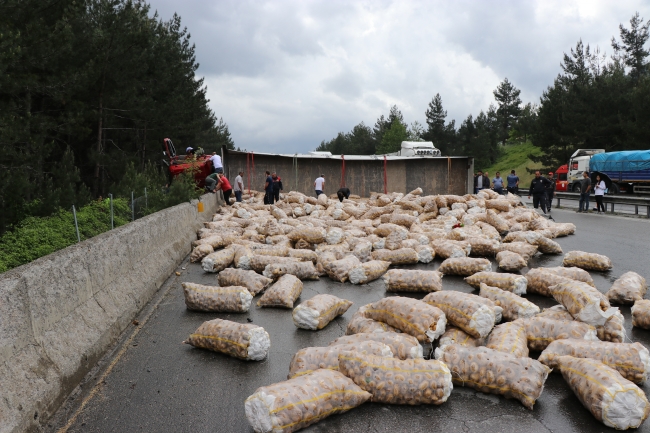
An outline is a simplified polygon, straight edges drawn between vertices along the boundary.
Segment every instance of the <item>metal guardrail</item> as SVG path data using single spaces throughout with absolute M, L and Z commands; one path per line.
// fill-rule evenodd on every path
M 646 206 L 646 214 L 649 219 L 650 217 L 650 197 L 634 197 L 615 195 L 605 195 L 603 198 L 603 203 L 605 206 L 606 213 L 611 204 L 611 212 L 615 213 L 615 204 L 628 205 L 635 206 L 635 214 L 638 215 L 638 210 L 639 206 Z M 560 192 L 556 192 L 555 197 L 557 201 L 556 207 L 560 208 L 560 199 L 571 200 L 580 200 L 580 193 Z M 593 196 L 590 196 L 590 202 L 593 198 Z

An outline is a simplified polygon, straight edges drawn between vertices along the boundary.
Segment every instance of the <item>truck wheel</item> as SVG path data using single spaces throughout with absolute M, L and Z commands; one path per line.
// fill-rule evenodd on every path
M 620 189 L 617 183 L 612 183 L 610 188 L 609 189 L 609 194 L 618 194 L 620 193 Z
M 577 183 L 573 185 L 572 190 L 575 193 L 580 193 L 581 191 L 581 187 L 580 183 Z

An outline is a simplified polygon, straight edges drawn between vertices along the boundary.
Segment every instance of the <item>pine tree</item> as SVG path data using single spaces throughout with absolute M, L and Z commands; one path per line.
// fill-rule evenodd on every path
M 522 102 L 520 98 L 519 99 L 520 92 L 506 77 L 503 82 L 497 87 L 493 93 L 498 105 L 496 112 L 498 116 L 500 125 L 500 139 L 504 145 L 507 138 L 508 138 L 510 129 L 517 119 L 521 111 L 520 106 Z
M 621 40 L 619 43 L 613 36 L 611 42 L 612 46 L 615 51 L 615 57 L 619 59 L 624 65 L 630 68 L 630 75 L 635 82 L 648 73 L 648 63 L 646 59 L 650 54 L 645 45 L 649 37 L 650 20 L 643 26 L 643 17 L 642 19 L 637 11 L 634 16 L 630 19 L 630 28 L 626 29 L 622 24 L 619 27 Z

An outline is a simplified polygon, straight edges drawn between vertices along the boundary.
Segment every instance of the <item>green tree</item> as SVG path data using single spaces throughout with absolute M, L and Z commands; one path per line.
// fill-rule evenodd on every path
M 619 27 L 621 41 L 619 42 L 612 36 L 611 44 L 615 52 L 615 58 L 622 62 L 626 67 L 630 68 L 630 76 L 635 82 L 648 73 L 648 62 L 646 60 L 650 53 L 645 47 L 649 37 L 650 20 L 644 26 L 643 20 L 637 11 L 634 16 L 630 19 L 630 28 L 626 29 L 621 23 Z
M 442 100 L 438 92 L 429 104 L 425 113 L 427 126 L 427 131 L 423 134 L 423 138 L 427 141 L 431 141 L 441 151 L 443 155 L 456 155 L 463 152 L 456 148 L 456 139 L 455 120 L 446 124 L 447 111 L 443 109 Z
M 493 92 L 495 98 L 498 104 L 498 108 L 496 111 L 498 116 L 500 127 L 500 139 L 504 145 L 507 138 L 508 138 L 510 129 L 515 122 L 516 122 L 521 111 L 521 99 L 519 98 L 520 92 L 506 77 Z
M 396 152 L 401 149 L 401 142 L 408 139 L 408 133 L 407 129 L 400 118 L 395 117 L 389 129 L 383 135 L 381 143 L 377 150 L 377 154 L 384 154 Z

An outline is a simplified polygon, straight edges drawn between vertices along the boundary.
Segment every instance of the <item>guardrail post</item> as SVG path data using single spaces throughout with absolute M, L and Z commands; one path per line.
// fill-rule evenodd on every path
M 635 205 L 635 215 L 638 215 L 638 205 Z
M 557 201 L 557 205 L 556 208 L 560 208 L 560 198 L 558 197 L 556 197 Z
M 614 213 L 615 205 L 614 201 L 613 203 L 612 201 L 611 206 L 612 204 L 611 208 L 612 206 L 611 212 Z

